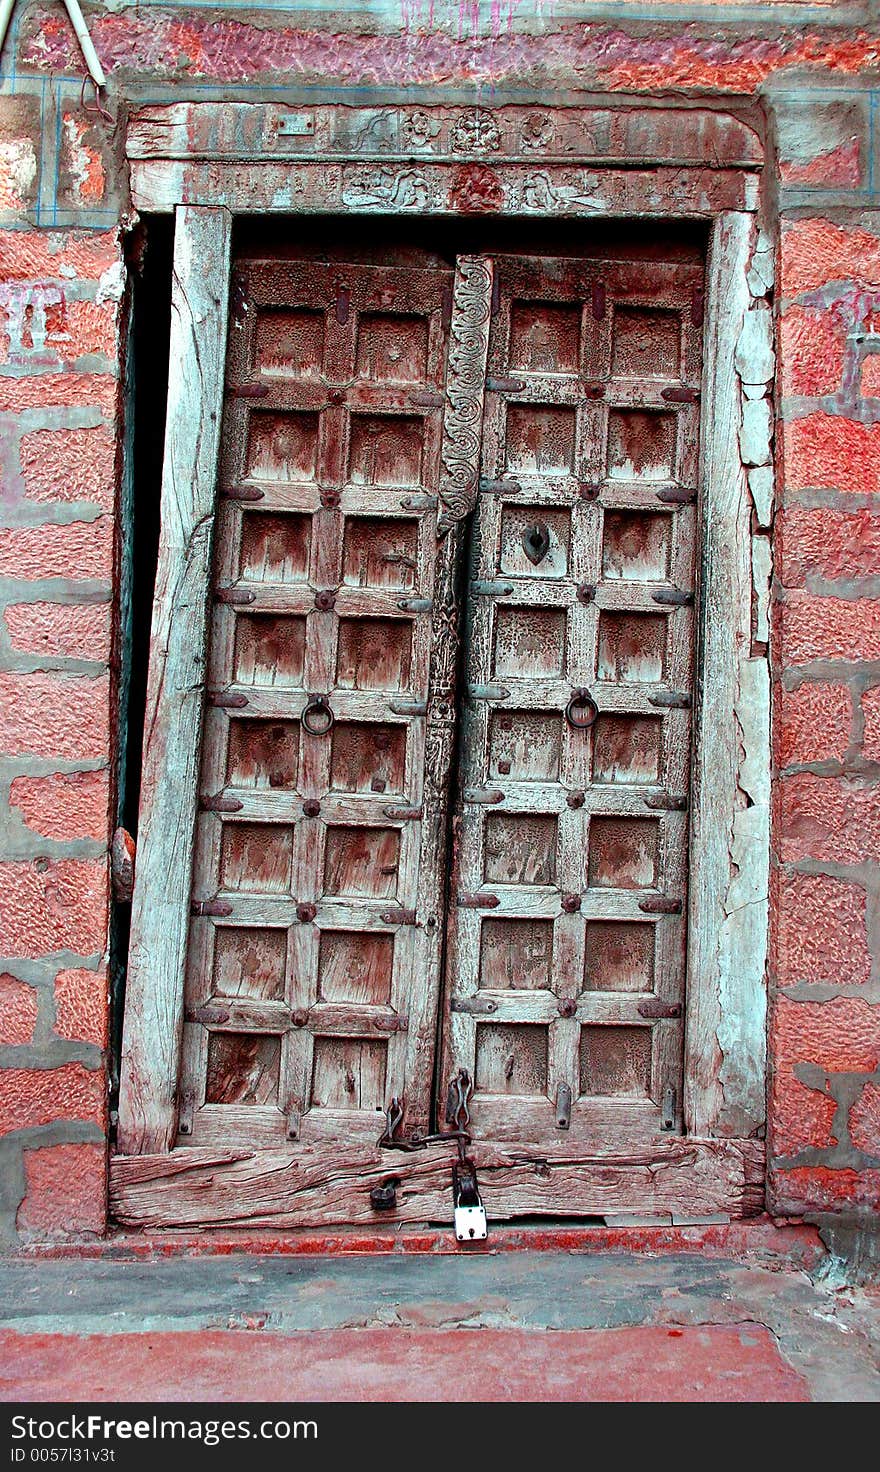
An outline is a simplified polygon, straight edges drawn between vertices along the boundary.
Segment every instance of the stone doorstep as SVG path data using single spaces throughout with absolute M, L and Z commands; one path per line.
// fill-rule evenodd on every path
M 455 1241 L 451 1228 L 404 1226 L 352 1227 L 331 1232 L 300 1229 L 277 1232 L 267 1230 L 142 1232 L 112 1229 L 105 1238 L 24 1245 L 12 1255 L 13 1260 L 152 1260 L 180 1257 L 275 1256 L 279 1257 L 420 1256 L 436 1255 L 465 1257 L 527 1252 L 685 1254 L 745 1261 L 777 1262 L 783 1267 L 814 1271 L 827 1255 L 817 1226 L 762 1216 L 743 1222 L 715 1221 L 674 1225 L 649 1219 L 584 1226 L 554 1221 L 536 1225 L 492 1224 L 487 1242 L 464 1247 Z

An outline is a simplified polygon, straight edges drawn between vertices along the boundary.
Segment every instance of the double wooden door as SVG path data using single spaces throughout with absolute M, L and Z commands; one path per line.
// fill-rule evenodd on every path
M 656 252 L 650 258 L 463 256 L 448 268 L 241 257 L 233 273 L 189 921 L 175 1146 L 300 1152 L 331 1142 L 341 1161 L 376 1142 L 393 1098 L 403 1103 L 402 1135 L 442 1122 L 446 1081 L 463 1068 L 472 1082 L 471 1129 L 476 1139 L 614 1149 L 680 1132 L 701 346 L 702 265 Z

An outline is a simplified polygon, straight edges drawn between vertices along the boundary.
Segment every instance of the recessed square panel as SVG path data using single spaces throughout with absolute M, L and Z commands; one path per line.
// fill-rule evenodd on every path
M 318 377 L 322 369 L 324 344 L 324 313 L 318 310 L 282 308 L 261 308 L 257 313 L 254 336 L 255 366 L 262 375 L 290 378 Z
M 213 994 L 231 998 L 240 997 L 256 1000 L 283 1000 L 285 993 L 285 974 L 287 947 L 287 930 L 259 927 L 217 926 L 214 932 L 212 987 Z
M 539 405 L 510 404 L 507 411 L 506 448 L 506 463 L 509 470 L 535 474 L 572 473 L 574 469 L 576 436 L 576 414 L 574 408 Z
M 598 717 L 593 728 L 593 780 L 597 782 L 626 783 L 659 783 L 662 759 L 662 717 L 602 714 Z
M 623 684 L 649 684 L 661 682 L 665 678 L 668 623 L 666 615 L 614 613 L 602 610 L 599 617 L 597 672 L 597 679 Z
M 339 721 L 334 726 L 332 732 L 330 785 L 333 790 L 347 792 L 402 795 L 405 783 L 406 727 L 402 724 L 387 724 Z
M 325 893 L 332 895 L 385 899 L 393 897 L 396 891 L 400 845 L 399 830 L 362 827 L 331 826 L 327 829 L 325 859 Z
M 299 744 L 299 723 L 291 721 L 234 718 L 229 723 L 226 782 L 232 786 L 279 789 L 295 789 L 297 785 Z
M 565 660 L 567 620 L 565 610 L 556 608 L 504 605 L 497 607 L 494 624 L 494 651 L 493 672 L 495 676 L 515 678 L 552 678 L 563 673 Z
M 551 985 L 553 920 L 497 919 L 486 918 L 481 922 L 479 987 L 483 990 L 518 990 L 547 989 Z
M 311 1107 L 338 1110 L 354 1110 L 381 1111 L 384 1107 L 387 1058 L 387 1044 L 385 1040 L 320 1036 L 315 1038 L 311 1099 Z
M 633 890 L 655 887 L 659 878 L 660 840 L 659 820 L 621 817 L 595 817 L 590 820 L 589 834 L 588 882 L 591 887 Z
M 650 1094 L 652 1035 L 650 1027 L 599 1025 L 582 1027 L 580 1054 L 580 1091 L 582 1096 L 631 1097 L 646 1097 Z
M 516 711 L 496 710 L 491 714 L 489 736 L 489 775 L 493 778 L 507 778 L 514 781 L 525 780 L 558 780 L 560 768 L 562 735 L 562 718 L 555 713 L 538 711 Z
M 408 688 L 411 670 L 412 625 L 408 620 L 343 618 L 339 622 L 337 665 L 337 684 L 344 689 L 401 691 Z
M 355 516 L 346 518 L 343 545 L 343 582 L 349 586 L 411 589 L 415 583 L 418 549 L 418 523 L 412 519 L 386 517 Z
M 648 307 L 615 307 L 612 330 L 612 374 L 636 377 L 657 376 L 677 379 L 680 374 L 681 336 L 681 318 L 678 312 Z
M 607 475 L 615 479 L 640 480 L 669 480 L 675 478 L 677 420 L 675 414 L 658 411 L 627 409 L 611 409 L 608 418 L 608 438 Z
M 586 957 L 584 990 L 595 991 L 652 992 L 654 988 L 654 975 L 656 926 L 649 922 L 614 922 L 599 921 L 586 923 Z
M 480 1093 L 534 1096 L 547 1094 L 548 1032 L 546 1025 L 526 1024 L 492 1024 L 478 1023 L 476 1030 L 475 1090 Z
M 545 578 L 563 577 L 568 573 L 571 532 L 571 517 L 568 509 L 506 504 L 502 509 L 499 571 L 512 575 Z M 546 543 L 546 549 L 537 561 L 534 553 Z
M 534 301 L 517 301 L 512 304 L 509 361 L 511 367 L 537 373 L 577 373 L 579 365 L 581 309 L 579 305 L 560 304 Z
M 209 1104 L 270 1105 L 277 1104 L 280 1060 L 280 1038 L 248 1033 L 215 1032 L 209 1033 L 205 1103 Z
M 364 313 L 359 318 L 357 336 L 357 373 L 360 378 L 375 382 L 424 382 L 427 373 L 428 323 L 426 317 L 393 313 Z
M 355 931 L 322 930 L 320 937 L 318 972 L 318 999 L 328 1002 L 346 1002 L 362 1005 L 386 1005 L 390 1002 L 394 951 L 394 935 L 387 933 L 371 933 L 363 930 Z
M 487 881 L 523 884 L 554 884 L 556 877 L 557 820 L 556 815 L 513 814 L 489 814 L 486 820 L 484 856 L 484 876 Z
M 659 581 L 668 580 L 670 569 L 670 553 L 672 520 L 670 515 L 636 511 L 606 511 L 604 515 L 602 558 L 602 575 L 605 580 Z
M 291 881 L 293 838 L 292 828 L 282 824 L 230 822 L 223 825 L 221 842 L 220 885 L 221 889 L 273 893 L 289 892 Z
M 242 515 L 239 560 L 239 576 L 250 581 L 269 582 L 286 582 L 306 579 L 308 575 L 312 518 L 306 515 L 247 511 Z
M 252 410 L 250 416 L 245 474 L 252 479 L 274 482 L 312 481 L 316 473 L 319 417 L 317 413 L 298 411 L 276 412 Z
M 306 631 L 306 620 L 304 616 L 238 613 L 236 617 L 233 665 L 233 680 L 238 683 L 266 687 L 296 687 L 302 685 Z
M 424 428 L 422 418 L 387 415 L 351 414 L 348 479 L 355 485 L 382 486 L 417 486 L 421 483 Z

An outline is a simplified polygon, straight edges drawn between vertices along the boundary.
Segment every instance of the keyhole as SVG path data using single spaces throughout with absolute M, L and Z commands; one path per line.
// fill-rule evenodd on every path
M 511 1080 L 514 1072 L 515 1064 L 515 1059 L 514 1054 L 511 1053 L 506 1059 L 504 1065 L 504 1076 L 507 1081 Z
M 528 526 L 524 531 L 522 537 L 522 544 L 525 552 L 530 561 L 535 565 L 539 564 L 547 555 L 550 545 L 550 534 L 547 525 L 543 523 L 535 523 Z

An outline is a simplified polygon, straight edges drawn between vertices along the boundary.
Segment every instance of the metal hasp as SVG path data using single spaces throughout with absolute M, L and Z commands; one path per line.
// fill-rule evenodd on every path
M 453 1165 L 454 1229 L 457 1242 L 466 1242 L 486 1240 L 488 1233 L 486 1213 L 480 1198 L 474 1164 L 466 1158 Z

